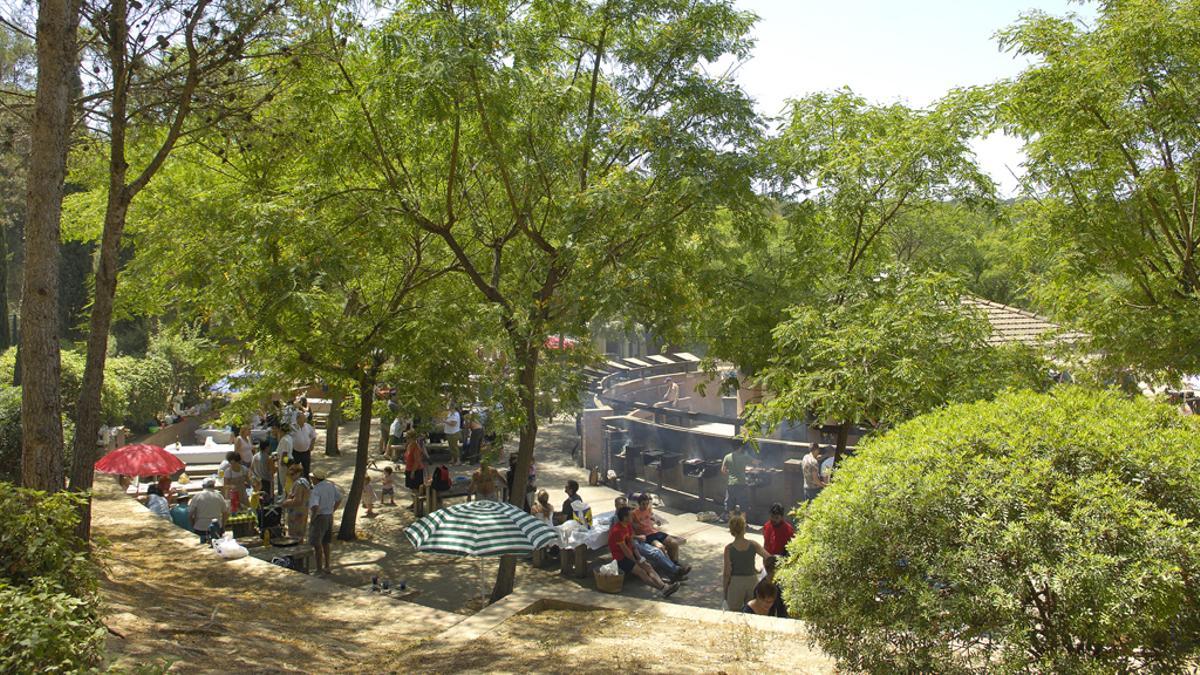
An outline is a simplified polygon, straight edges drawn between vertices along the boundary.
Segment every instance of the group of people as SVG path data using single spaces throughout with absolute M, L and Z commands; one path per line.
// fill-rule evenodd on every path
M 724 456 L 720 469 L 727 482 L 724 504 L 724 511 L 721 520 L 729 521 L 732 515 L 749 505 L 747 469 L 750 465 L 756 463 L 750 456 L 746 445 L 740 445 Z M 808 453 L 802 459 L 801 466 L 804 485 L 803 490 L 803 498 L 805 502 L 814 500 L 828 484 L 828 478 L 822 471 L 822 451 L 819 443 L 812 442 Z
M 444 442 L 448 448 L 451 464 L 461 464 L 465 460 L 478 459 L 485 454 L 485 445 L 489 440 L 482 417 L 452 402 L 447 407 L 445 411 L 429 420 L 422 419 L 419 415 L 406 415 L 396 398 L 394 390 L 382 388 L 376 393 L 384 405 L 380 415 L 380 451 L 393 461 L 400 459 L 396 449 L 404 447 L 412 434 L 416 434 L 423 444 L 428 434 L 429 440 Z
M 794 534 L 794 527 L 786 520 L 783 505 L 776 503 L 771 506 L 769 519 L 763 526 L 763 544 L 759 543 L 746 537 L 747 521 L 742 513 L 735 513 L 730 517 L 728 527 L 733 539 L 724 549 L 722 579 L 725 605 L 727 610 L 781 617 L 788 617 L 780 590 L 774 579 L 776 565 L 786 553 L 786 547 Z M 763 572 L 759 572 L 756 562 L 760 556 L 763 560 Z

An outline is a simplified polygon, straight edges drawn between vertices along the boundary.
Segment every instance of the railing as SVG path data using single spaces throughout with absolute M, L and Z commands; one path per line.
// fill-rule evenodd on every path
M 646 402 L 613 396 L 608 393 L 616 385 L 639 380 L 673 374 L 690 374 L 699 370 L 699 363 L 694 361 L 673 362 L 639 367 L 633 365 L 626 370 L 618 370 L 600 379 L 594 396 L 597 400 L 618 412 L 625 414 L 634 411 L 654 414 L 655 424 L 671 424 L 671 418 L 679 422 L 685 422 L 674 426 L 692 427 L 702 424 L 725 424 L 734 427 L 733 437 L 740 435 L 745 418 L 705 413 L 665 406 L 662 401 L 654 402 Z

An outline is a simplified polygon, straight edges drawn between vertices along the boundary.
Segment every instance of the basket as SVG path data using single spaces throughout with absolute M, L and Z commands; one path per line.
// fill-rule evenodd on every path
M 625 574 L 611 575 L 596 574 L 594 577 L 597 591 L 609 593 L 621 593 Z

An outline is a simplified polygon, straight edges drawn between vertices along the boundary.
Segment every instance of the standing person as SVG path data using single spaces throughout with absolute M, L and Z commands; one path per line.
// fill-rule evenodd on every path
M 258 451 L 252 459 L 250 469 L 253 486 L 260 495 L 260 503 L 270 500 L 273 494 L 272 489 L 276 467 L 274 459 L 271 454 L 271 446 L 269 440 L 265 439 L 259 443 Z
M 680 393 L 679 385 L 672 378 L 668 377 L 666 381 L 667 386 L 665 394 L 660 404 L 661 405 L 671 408 L 676 408 Z
M 443 422 L 443 429 L 450 454 L 450 460 L 451 464 L 460 464 L 460 455 L 459 442 L 461 435 L 461 415 L 452 403 Z
M 312 475 L 313 485 L 309 499 L 310 515 L 308 540 L 315 550 L 317 573 L 330 574 L 332 530 L 332 518 L 334 511 L 341 505 L 342 495 L 338 489 L 327 477 L 323 469 L 316 469 Z
M 723 587 L 725 594 L 726 608 L 731 611 L 740 611 L 754 596 L 754 590 L 759 580 L 755 560 L 756 555 L 764 558 L 768 555 L 761 545 L 745 537 L 746 521 L 742 515 L 736 514 L 729 521 L 729 530 L 735 539 L 724 548 L 723 579 Z
M 627 574 L 632 573 L 644 582 L 658 590 L 661 597 L 665 598 L 674 593 L 680 586 L 679 582 L 666 583 L 657 573 L 651 565 L 637 550 L 633 542 L 633 532 L 630 520 L 631 508 L 626 505 L 617 510 L 616 519 L 609 529 L 608 541 L 611 554 L 621 571 Z
M 304 477 L 308 477 L 311 467 L 311 451 L 317 438 L 317 433 L 314 427 L 309 423 L 307 413 L 299 412 L 296 419 L 296 425 L 291 433 L 293 457 L 302 465 Z
M 240 426 L 238 435 L 234 440 L 234 450 L 242 459 L 243 465 L 248 467 L 252 460 L 254 452 L 254 444 L 251 438 L 251 427 L 248 423 Z
M 230 464 L 224 471 L 222 494 L 229 502 L 231 512 L 235 513 L 239 511 L 245 497 L 246 489 L 250 481 L 250 473 L 247 467 L 243 466 L 241 456 L 235 452 L 231 452 L 228 457 Z
M 411 490 L 413 499 L 411 508 L 416 511 L 418 502 L 420 498 L 420 488 L 425 482 L 425 470 L 428 458 L 425 450 L 419 442 L 417 430 L 413 429 L 407 432 L 408 440 L 404 456 L 405 472 L 405 486 Z
M 804 501 L 810 502 L 817 497 L 828 483 L 821 475 L 820 466 L 821 454 L 820 445 L 816 442 L 812 442 L 810 449 L 810 453 L 802 459 L 801 467 L 804 480 Z
M 468 436 L 465 445 L 464 456 L 467 462 L 472 462 L 482 457 L 483 428 L 478 415 L 473 413 L 468 415 L 466 424 Z
M 303 468 L 298 462 L 287 467 L 292 479 L 291 489 L 282 504 L 287 510 L 287 526 L 289 535 L 298 539 L 303 542 L 306 537 L 309 512 L 309 502 L 312 486 L 310 480 L 302 475 Z
M 381 481 L 381 494 L 380 501 L 381 505 L 386 504 L 395 506 L 395 485 L 394 470 L 392 466 L 388 466 L 383 469 L 383 477 Z
M 770 508 L 770 514 L 769 519 L 763 526 L 764 549 L 773 556 L 781 556 L 786 555 L 786 546 L 794 535 L 794 527 L 784 517 L 784 507 L 778 503 L 774 503 Z
M 492 468 L 487 460 L 482 460 L 479 469 L 474 472 L 469 483 L 469 490 L 474 496 L 476 501 L 488 500 L 493 501 L 499 501 L 497 497 L 497 484 L 501 479 L 499 472 Z
M 216 489 L 216 481 L 212 478 L 206 478 L 203 483 L 203 490 L 190 499 L 188 506 L 189 521 L 194 532 L 200 536 L 201 543 L 207 543 L 209 539 L 209 526 L 213 520 L 217 520 L 223 529 L 229 510 L 228 504 Z
M 392 439 L 398 435 L 393 432 L 393 425 L 399 416 L 399 405 L 395 400 L 395 390 L 384 386 L 377 391 L 378 398 L 384 402 L 380 415 L 380 443 L 379 452 L 388 453 L 390 442 L 398 444 L 402 442 Z
M 365 475 L 361 498 L 361 505 L 365 508 L 367 517 L 375 517 L 373 506 L 376 500 L 376 493 L 370 475 Z
M 727 488 L 725 498 L 723 520 L 729 520 L 735 512 L 747 506 L 747 490 L 746 469 L 750 461 L 746 452 L 746 448 L 743 443 L 724 457 L 721 466 L 721 473 L 727 477 Z
M 293 460 L 293 441 L 289 431 L 290 427 L 278 422 L 273 429 L 273 434 L 276 440 L 274 455 L 276 459 L 277 489 L 280 494 L 286 494 L 288 483 L 286 475 L 286 468 Z

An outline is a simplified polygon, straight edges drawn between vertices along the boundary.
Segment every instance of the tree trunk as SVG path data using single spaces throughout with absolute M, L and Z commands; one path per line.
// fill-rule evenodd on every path
M 851 423 L 847 421 L 843 421 L 838 428 L 836 444 L 835 448 L 834 461 L 835 466 L 840 465 L 841 459 L 847 446 L 849 430 Z
M 13 336 L 10 332 L 8 293 L 8 259 L 9 253 L 7 228 L 0 226 L 0 351 L 7 350 L 13 343 Z
M 123 0 L 111 3 L 108 25 L 113 37 L 110 42 L 110 60 L 116 85 L 113 89 L 109 146 L 109 185 L 103 230 L 94 280 L 94 293 L 89 322 L 86 361 L 77 407 L 70 489 L 77 492 L 89 491 L 93 484 L 98 432 L 101 424 L 101 397 L 119 262 L 118 255 L 130 198 L 126 183 L 128 164 L 125 157 L 126 109 L 127 105 L 125 62 L 125 40 L 127 29 L 127 5 Z M 76 529 L 81 539 L 90 539 L 90 497 L 81 507 L 81 517 Z
M 370 452 L 371 415 L 373 403 L 374 385 L 374 371 L 366 372 L 360 377 L 359 392 L 361 400 L 358 437 L 356 451 L 355 469 L 352 484 L 347 496 L 337 537 L 341 541 L 352 541 L 356 539 L 356 520 L 368 464 Z
M 524 345 L 518 349 L 519 369 L 519 400 L 524 419 L 519 435 L 518 458 L 515 470 L 518 474 L 514 477 L 510 502 L 519 507 L 524 507 L 529 469 L 533 461 L 534 449 L 538 427 L 536 411 L 537 371 L 540 352 L 537 346 Z M 513 591 L 515 580 L 516 558 L 512 556 L 502 556 L 495 584 L 490 597 L 490 602 L 495 602 L 505 597 Z
M 59 389 L 61 364 L 59 341 L 58 296 L 60 224 L 68 146 L 72 126 L 71 99 L 77 61 L 76 37 L 79 21 L 78 0 L 40 0 L 38 8 L 37 31 L 37 85 L 31 130 L 31 150 L 27 184 L 27 215 L 22 300 L 21 360 L 22 376 L 22 486 L 56 492 L 63 488 L 63 435 Z
M 325 453 L 327 457 L 340 456 L 340 452 L 338 444 L 339 428 L 341 421 L 341 408 L 344 397 L 339 389 L 334 388 L 330 391 L 331 396 L 330 409 L 327 417 L 326 428 Z

